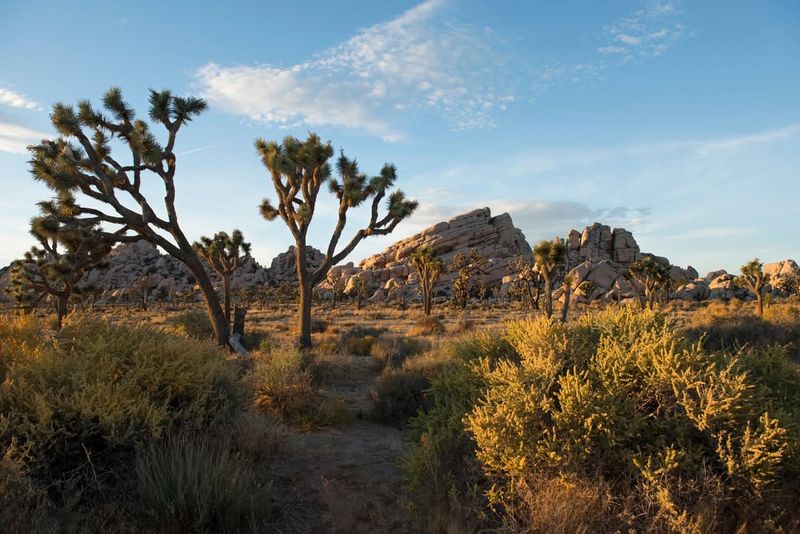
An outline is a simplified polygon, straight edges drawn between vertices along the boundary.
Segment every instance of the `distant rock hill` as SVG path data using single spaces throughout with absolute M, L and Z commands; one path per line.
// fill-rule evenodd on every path
M 521 230 L 514 226 L 510 215 L 506 213 L 493 217 L 489 208 L 482 208 L 452 218 L 434 225 L 417 234 L 392 244 L 382 252 L 362 260 L 357 268 L 351 263 L 334 267 L 334 274 L 345 276 L 345 292 L 353 294 L 357 281 L 363 279 L 370 291 L 370 300 L 379 301 L 392 297 L 401 287 L 411 291 L 418 286 L 416 272 L 410 264 L 410 256 L 421 247 L 431 247 L 445 264 L 449 264 L 457 254 L 466 254 L 475 249 L 487 261 L 481 276 L 486 284 L 499 286 L 503 278 L 508 272 L 508 263 L 519 254 L 529 259 L 533 253 Z M 457 273 L 444 273 L 440 279 L 440 290 L 447 291 Z
M 465 213 L 434 225 L 412 236 L 396 242 L 381 252 L 362 260 L 357 266 L 352 262 L 334 267 L 333 273 L 344 277 L 346 294 L 354 294 L 358 283 L 364 279 L 372 301 L 380 301 L 397 296 L 401 290 L 412 296 L 419 285 L 414 268 L 410 266 L 410 257 L 419 247 L 430 246 L 447 265 L 458 254 L 467 254 L 474 248 L 487 262 L 480 277 L 485 285 L 499 289 L 504 295 L 517 277 L 508 270 L 508 263 L 518 255 L 531 260 L 532 250 L 521 230 L 515 227 L 509 213 L 492 216 L 488 207 Z M 565 238 L 568 254 L 565 272 L 571 273 L 577 285 L 572 297 L 579 302 L 633 298 L 636 292 L 624 275 L 632 263 L 648 254 L 669 268 L 676 287 L 672 294 L 673 298 L 697 301 L 711 299 L 749 298 L 748 291 L 734 285 L 735 276 L 723 270 L 710 272 L 702 278 L 693 267 L 671 266 L 669 259 L 642 252 L 631 231 L 595 223 L 579 231 L 572 229 Z M 194 290 L 195 281 L 190 272 L 179 262 L 146 241 L 115 246 L 105 268 L 89 272 L 82 284 L 99 289 L 107 298 L 119 296 L 136 283 L 146 283 L 151 292 L 182 293 Z M 272 286 L 297 283 L 294 246 L 272 259 L 270 267 L 263 267 L 251 257 L 246 258 L 233 276 L 233 287 Z M 764 271 L 772 277 L 774 283 L 799 271 L 797 263 L 789 259 L 764 265 Z M 456 274 L 445 272 L 436 289 L 442 294 L 449 294 Z M 322 252 L 309 246 L 307 255 L 310 266 L 315 269 L 324 259 Z M 0 300 L 9 300 L 2 290 L 7 286 L 9 268 L 0 268 Z M 323 294 L 331 290 L 325 281 L 319 288 Z M 215 283 L 221 283 L 215 273 L 208 269 Z

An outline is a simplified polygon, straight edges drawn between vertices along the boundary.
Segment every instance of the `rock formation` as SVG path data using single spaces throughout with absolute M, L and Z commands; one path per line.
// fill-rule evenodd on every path
M 297 277 L 295 251 L 295 247 L 291 245 L 286 252 L 280 254 L 273 259 L 270 266 L 266 271 L 266 283 L 277 286 L 289 283 L 293 284 L 297 284 Z M 309 269 L 315 269 L 321 265 L 324 260 L 324 254 L 316 248 L 310 247 L 306 247 L 306 258 Z
M 346 277 L 345 292 L 352 295 L 359 279 L 364 279 L 370 291 L 372 301 L 383 300 L 404 286 L 410 291 L 417 287 L 416 271 L 410 266 L 410 257 L 419 247 L 432 247 L 444 264 L 449 264 L 457 254 L 466 254 L 474 248 L 487 262 L 480 277 L 485 284 L 499 287 L 503 278 L 507 273 L 507 265 L 515 256 L 520 255 L 530 258 L 533 253 L 521 230 L 514 227 L 511 217 L 506 213 L 493 217 L 489 208 L 482 208 L 452 218 L 434 225 L 413 236 L 394 243 L 382 252 L 362 260 L 358 267 L 351 263 L 333 268 L 334 274 Z M 440 279 L 437 288 L 440 292 L 447 293 L 451 290 L 456 273 L 444 273 Z

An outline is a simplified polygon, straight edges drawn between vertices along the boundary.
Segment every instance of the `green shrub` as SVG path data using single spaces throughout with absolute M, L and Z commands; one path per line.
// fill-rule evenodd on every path
M 43 324 L 32 315 L 13 316 L 9 315 L 0 315 L 0 383 L 4 380 L 9 368 L 20 358 L 32 357 L 43 343 Z
M 706 354 L 699 345 L 687 343 L 673 326 L 657 313 L 626 308 L 611 308 L 567 326 L 542 318 L 509 325 L 509 340 L 520 355 L 520 362 L 482 360 L 476 371 L 485 384 L 481 398 L 464 420 L 477 446 L 476 455 L 490 481 L 485 495 L 505 513 L 507 523 L 526 530 L 541 524 L 542 512 L 535 504 L 541 497 L 541 480 L 594 479 L 600 486 L 609 485 L 621 498 L 600 517 L 587 518 L 587 530 L 603 530 L 610 515 L 626 519 L 613 528 L 658 531 L 733 530 L 747 524 L 759 529 L 774 521 L 790 527 L 794 510 L 784 506 L 797 496 L 797 488 L 782 482 L 796 476 L 797 435 L 789 421 L 800 383 L 800 374 L 788 371 L 786 359 L 759 366 L 736 355 Z M 777 385 L 764 377 L 774 376 L 776 370 L 784 370 L 789 384 Z
M 431 362 L 447 365 L 432 376 L 430 387 L 426 390 L 428 409 L 420 412 L 409 421 L 410 439 L 418 445 L 411 449 L 404 459 L 403 468 L 409 482 L 414 504 L 428 521 L 428 532 L 456 531 L 465 532 L 477 530 L 484 521 L 488 510 L 488 503 L 480 485 L 484 477 L 481 466 L 476 457 L 474 440 L 465 429 L 463 419 L 474 407 L 485 385 L 480 375 L 478 361 L 483 357 L 492 362 L 507 360 L 516 361 L 519 357 L 504 335 L 484 332 L 466 338 L 445 343 L 436 350 L 408 361 L 411 368 L 427 367 L 426 363 Z
M 265 499 L 256 494 L 251 465 L 232 452 L 224 440 L 215 440 L 203 435 L 169 436 L 161 441 L 147 447 L 137 456 L 134 471 L 137 517 L 146 527 L 163 532 L 230 532 L 237 531 L 251 521 L 256 511 L 263 508 Z M 260 497 L 257 507 L 254 500 Z
M 203 340 L 212 339 L 214 335 L 213 328 L 207 313 L 202 310 L 190 310 L 182 313 L 170 318 L 168 322 L 173 332 L 198 339 Z
M 406 420 L 427 407 L 427 398 L 426 391 L 430 386 L 430 379 L 420 372 L 400 369 L 386 372 L 379 376 L 376 382 L 375 416 L 380 421 L 400 426 L 404 425 Z
M 196 431 L 207 429 L 232 419 L 240 408 L 243 395 L 234 367 L 214 345 L 164 333 L 153 328 L 116 326 L 88 317 L 72 317 L 54 340 L 23 354 L 9 371 L 7 379 L 0 388 L 0 446 L 7 447 L 12 444 L 34 479 L 49 488 L 55 488 L 69 481 L 79 488 L 97 488 L 114 483 L 120 470 L 125 470 L 135 449 L 175 428 Z

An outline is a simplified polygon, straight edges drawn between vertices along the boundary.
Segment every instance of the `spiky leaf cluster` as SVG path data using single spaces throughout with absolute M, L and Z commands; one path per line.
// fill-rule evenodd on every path
M 48 295 L 62 295 L 65 299 L 69 296 L 86 271 L 103 263 L 113 244 L 98 227 L 97 223 L 85 221 L 75 216 L 79 213 L 72 196 L 64 192 L 58 200 L 43 201 L 38 203 L 40 214 L 31 219 L 30 233 L 40 243 L 26 252 L 24 258 L 12 263 L 9 292 L 21 304 L 35 304 Z
M 236 229 L 230 235 L 223 231 L 216 233 L 211 239 L 203 235 L 199 241 L 194 243 L 194 248 L 205 258 L 206 258 L 214 270 L 221 275 L 230 275 L 239 267 L 241 254 L 249 256 L 251 248 L 250 243 L 244 241 L 243 235 L 240 230 Z

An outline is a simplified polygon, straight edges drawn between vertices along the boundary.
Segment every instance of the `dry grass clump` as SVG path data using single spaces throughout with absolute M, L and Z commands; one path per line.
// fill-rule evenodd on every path
M 144 525 L 156 531 L 182 533 L 205 532 L 235 532 L 253 522 L 257 503 L 262 508 L 269 505 L 269 496 L 257 491 L 251 463 L 236 453 L 223 441 L 202 435 L 168 435 L 162 440 L 148 446 L 137 456 L 135 466 L 135 494 L 137 514 Z
M 800 305 L 789 303 L 773 303 L 766 308 L 764 316 L 760 317 L 755 314 L 751 303 L 744 303 L 734 299 L 728 303 L 720 302 L 712 302 L 694 312 L 686 329 L 686 335 L 691 339 L 702 339 L 705 347 L 710 350 L 733 349 L 746 345 L 757 346 L 764 346 L 776 343 L 793 345 L 793 351 L 800 351 Z
M 168 319 L 168 331 L 202 340 L 212 339 L 214 334 L 212 325 L 206 311 L 200 310 L 189 310 L 176 315 Z
M 318 393 L 315 384 L 322 381 L 330 360 L 326 358 L 320 358 L 320 362 L 310 353 L 303 352 L 293 346 L 283 346 L 271 346 L 268 350 L 253 354 L 254 367 L 245 380 L 251 391 L 253 405 L 259 411 L 270 414 L 295 427 L 306 428 L 318 426 L 342 426 L 350 422 L 350 412 L 342 399 L 328 399 Z
M 430 348 L 430 343 L 409 337 L 384 336 L 375 341 L 372 346 L 370 354 L 382 370 L 384 368 L 397 369 L 409 358 L 417 355 Z
M 445 333 L 445 326 L 440 318 L 432 316 L 426 316 L 417 320 L 412 328 L 407 332 L 411 336 L 431 336 Z

